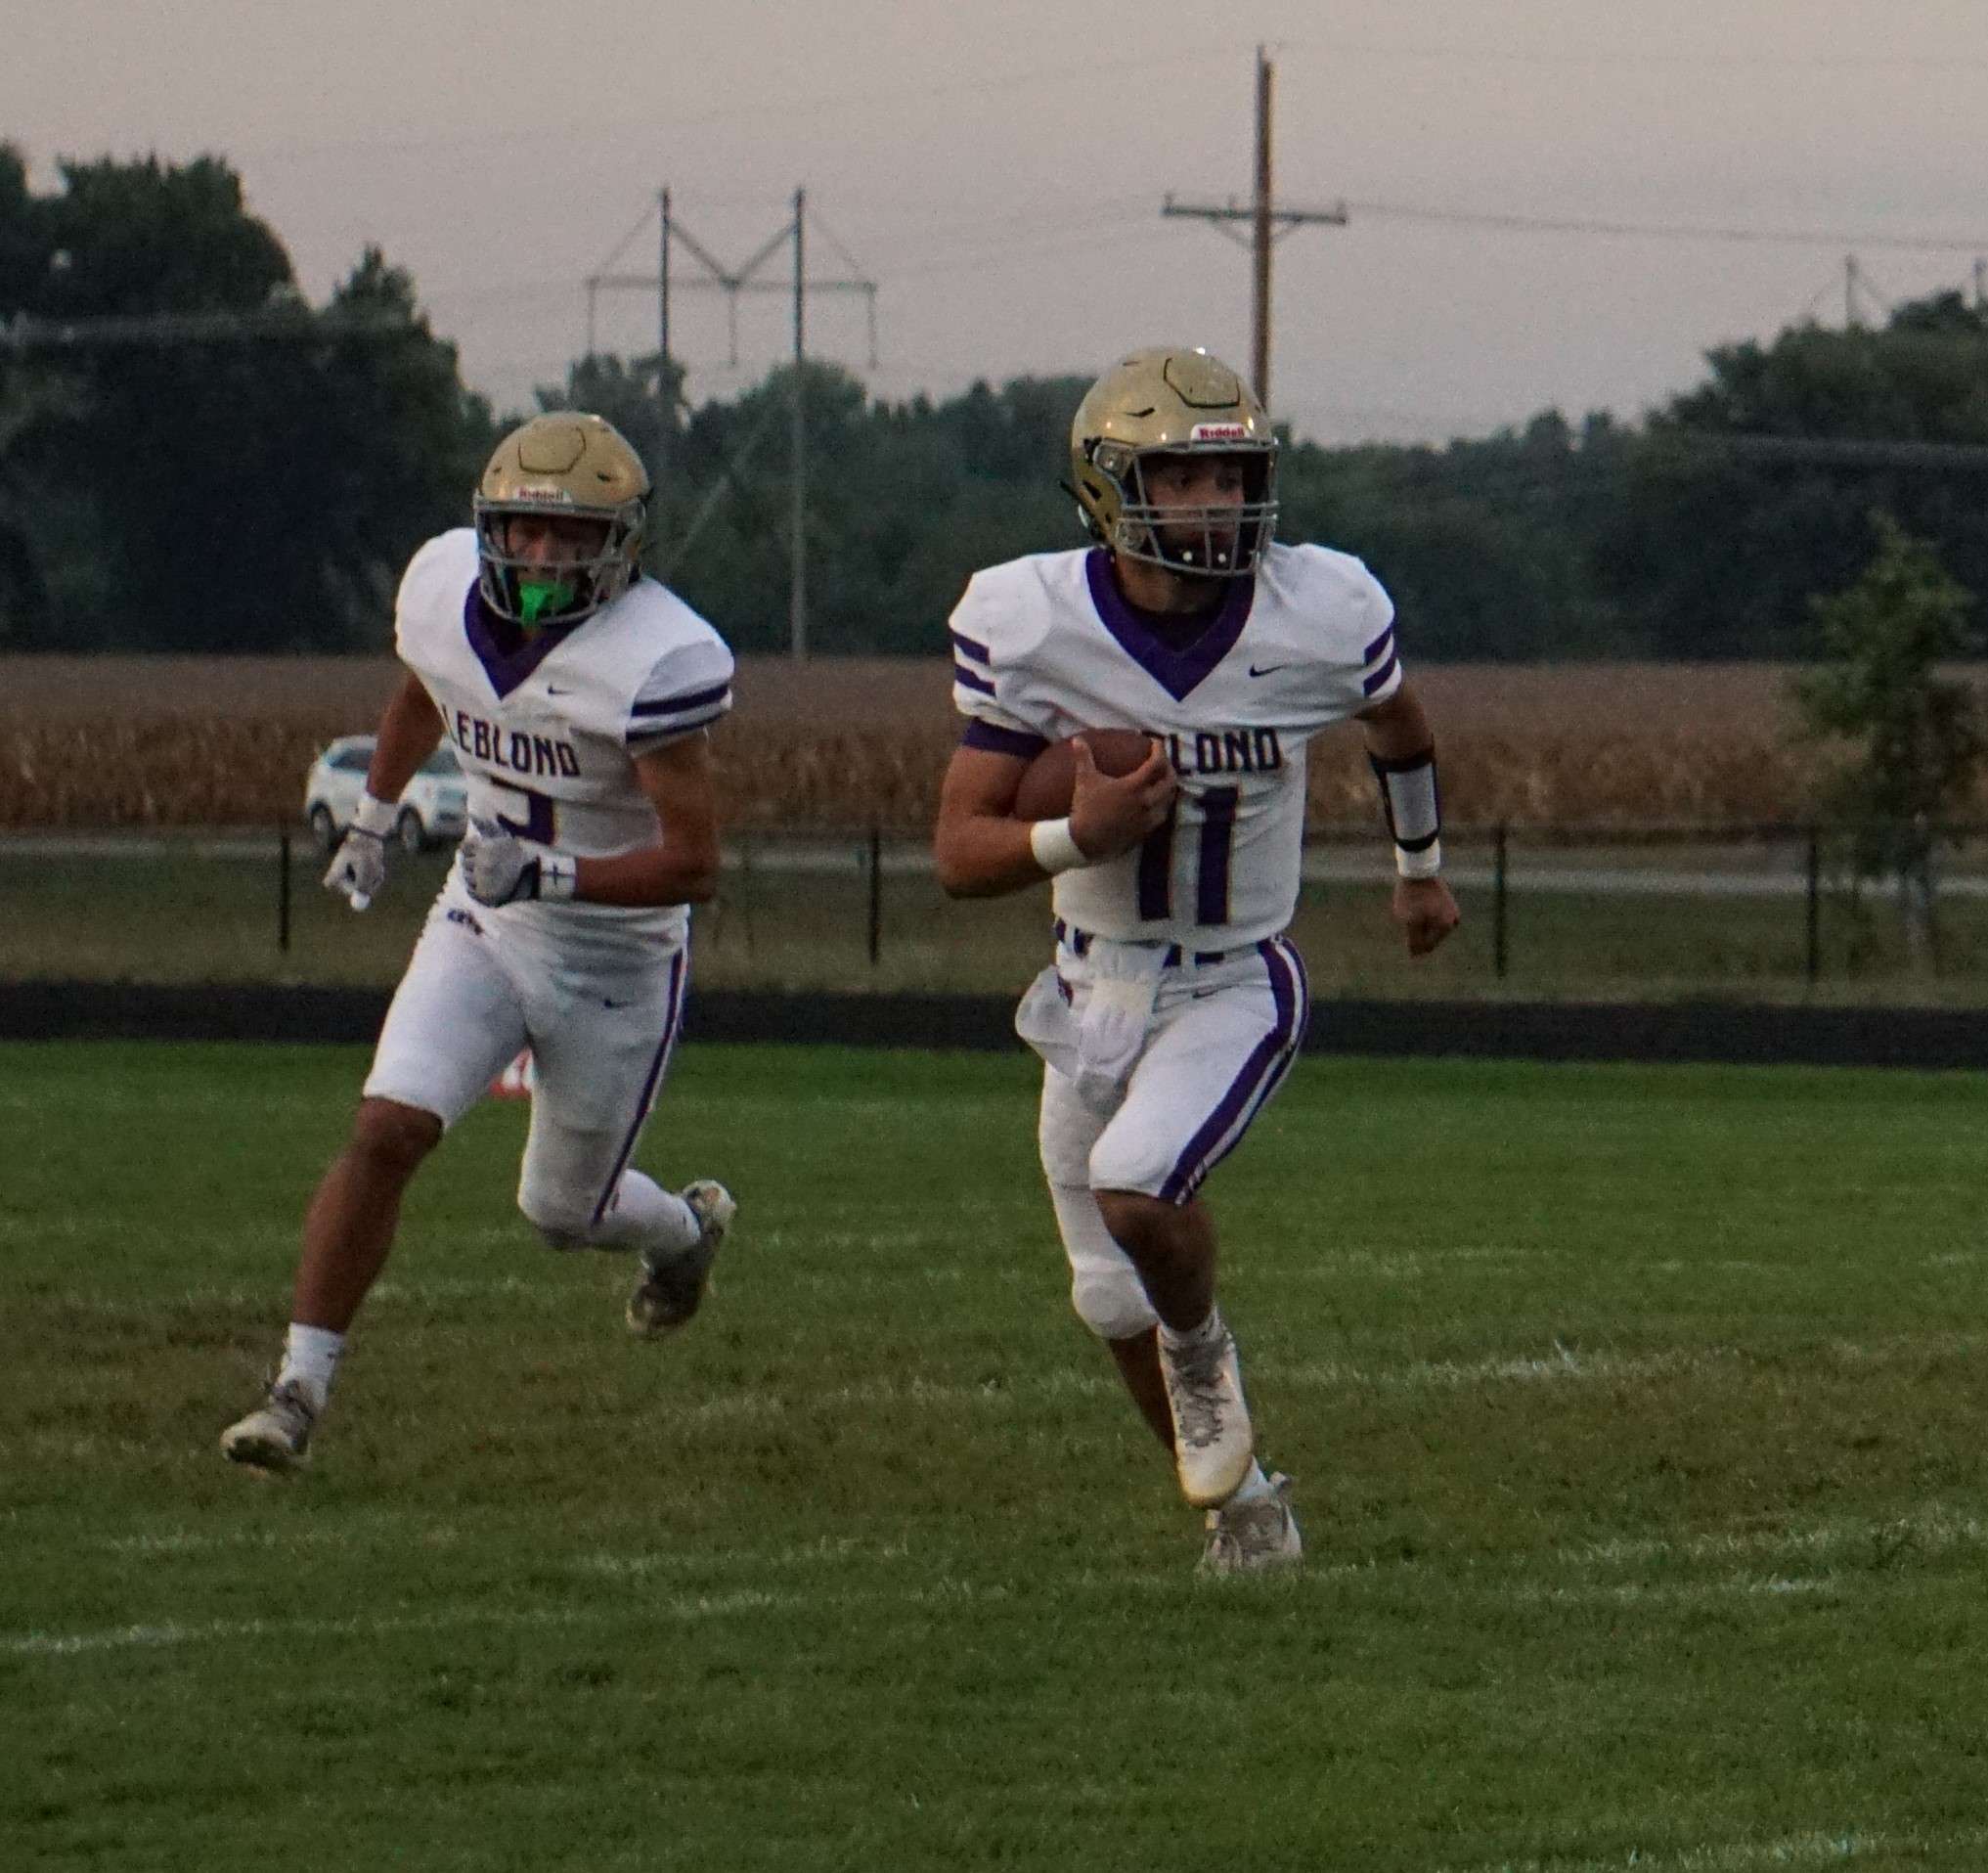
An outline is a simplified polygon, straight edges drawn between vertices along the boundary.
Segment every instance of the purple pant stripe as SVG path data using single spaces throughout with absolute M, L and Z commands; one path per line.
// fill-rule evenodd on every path
M 606 1213 L 625 1171 L 642 1126 L 651 1107 L 680 1028 L 684 1001 L 683 990 L 687 953 L 680 949 L 672 960 L 666 1019 L 658 1048 L 645 1080 L 630 1128 L 593 1214 L 592 1225 L 597 1226 Z
M 1246 1114 L 1217 1148 L 1199 1165 L 1179 1201 L 1189 1201 L 1209 1175 L 1238 1146 L 1259 1115 L 1278 1091 L 1296 1061 L 1308 1026 L 1309 1005 L 1308 983 L 1298 952 L 1281 937 L 1261 945 L 1274 986 L 1277 956 L 1295 971 L 1297 1026 L 1273 1065 L 1270 1073 L 1251 1102 Z
M 1278 938 L 1258 945 L 1265 963 L 1276 1010 L 1272 1028 L 1257 1045 L 1212 1113 L 1190 1139 L 1159 1192 L 1161 1199 L 1180 1205 L 1190 1200 L 1199 1184 L 1247 1130 L 1248 1124 L 1276 1088 L 1295 1054 L 1303 1030 L 1306 1003 L 1302 992 L 1303 979 L 1290 946 Z

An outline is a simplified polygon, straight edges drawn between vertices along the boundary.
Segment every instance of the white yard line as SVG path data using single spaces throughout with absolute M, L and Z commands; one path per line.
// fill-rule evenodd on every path
M 593 1606 L 523 1610 L 461 1607 L 417 1614 L 337 1618 L 259 1619 L 134 1624 L 66 1632 L 39 1629 L 0 1634 L 0 1657 L 70 1658 L 121 1651 L 171 1649 L 257 1640 L 331 1637 L 357 1639 L 475 1628 L 515 1628 L 640 1624 L 646 1619 L 685 1623 L 777 1611 L 832 1617 L 861 1609 L 1008 1600 L 1015 1591 L 1005 1581 L 980 1582 L 946 1573 L 942 1567 L 907 1578 L 903 1589 L 851 1591 L 773 1589 L 757 1585 L 691 1595 L 659 1594 Z M 1907 1576 L 1864 1570 L 1838 1577 L 1753 1575 L 1696 1583 L 1628 1583 L 1556 1586 L 1534 1582 L 1424 1581 L 1419 1590 L 1457 1606 L 1640 1605 L 1672 1607 L 1741 1598 L 1779 1598 L 1833 1593 L 1851 1600 L 1909 1583 Z M 1056 1583 L 1060 1594 L 1176 1590 L 1190 1583 L 1218 1592 L 1238 1583 L 1195 1581 L 1185 1564 L 1117 1573 L 1095 1570 Z M 1298 1588 L 1307 1582 L 1351 1590 L 1392 1590 L 1402 1574 L 1433 1574 L 1427 1558 L 1389 1567 L 1342 1566 L 1243 1584 Z M 619 1556 L 599 1553 L 579 1557 L 574 1569 L 610 1583 L 710 1563 L 707 1556 Z M 907 1544 L 853 1555 L 810 1545 L 772 1563 L 800 1569 L 847 1559 L 879 1559 L 920 1566 Z
M 1870 1831 L 1853 1825 L 1813 1831 L 1764 1842 L 1704 1844 L 1666 1852 L 1639 1848 L 1602 1859 L 1552 1858 L 1447 1863 L 1434 1873 L 1759 1873 L 1763 1870 L 1820 1868 L 1880 1860 L 1893 1865 L 1901 1855 L 1961 1851 L 1977 1854 L 1988 1848 L 1988 1827 L 1938 1831 Z M 1657 1837 L 1668 1831 L 1668 1822 L 1652 1820 L 1649 1833 Z
M 436 1631 L 480 1626 L 504 1628 L 557 1627 L 629 1621 L 633 1616 L 626 1604 L 578 1609 L 502 1610 L 465 1607 L 417 1615 L 336 1619 L 252 1620 L 137 1625 L 67 1633 L 37 1631 L 0 1636 L 0 1655 L 65 1657 L 107 1651 L 183 1647 L 252 1639 L 331 1636 L 368 1638 L 390 1633 Z M 819 1596 L 772 1594 L 755 1588 L 729 1593 L 647 1603 L 641 1610 L 641 1617 L 686 1622 L 784 1607 L 799 1608 L 816 1603 Z

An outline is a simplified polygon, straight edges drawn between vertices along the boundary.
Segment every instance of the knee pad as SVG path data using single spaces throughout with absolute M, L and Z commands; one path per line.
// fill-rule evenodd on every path
M 1071 1298 L 1075 1312 L 1092 1333 L 1109 1341 L 1135 1337 L 1155 1325 L 1157 1318 L 1134 1268 L 1105 1228 L 1095 1198 L 1087 1187 L 1051 1183 L 1051 1195 L 1072 1275 Z

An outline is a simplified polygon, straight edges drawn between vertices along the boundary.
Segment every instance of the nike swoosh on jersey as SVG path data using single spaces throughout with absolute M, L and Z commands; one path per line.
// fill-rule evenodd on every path
M 1262 677 L 1294 666 L 1288 662 L 1274 665 L 1259 667 L 1253 663 L 1249 666 L 1248 674 L 1252 678 Z

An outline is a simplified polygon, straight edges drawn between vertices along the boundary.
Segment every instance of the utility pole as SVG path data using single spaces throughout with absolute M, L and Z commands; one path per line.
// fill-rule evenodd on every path
M 1270 219 L 1273 195 L 1272 164 L 1272 68 L 1260 44 L 1257 53 L 1255 174 L 1253 217 L 1252 372 L 1258 398 L 1267 411 L 1270 394 L 1269 332 L 1271 320 L 1272 239 Z
M 666 187 L 658 191 L 659 236 L 657 292 L 658 342 L 658 394 L 661 410 L 659 452 L 663 458 L 655 465 L 658 476 L 666 470 L 677 423 L 677 396 L 670 350 L 669 294 L 672 220 L 670 190 Z
M 805 338 L 804 328 L 806 286 L 804 252 L 805 190 L 797 189 L 794 196 L 793 234 L 793 358 L 791 468 L 792 505 L 790 527 L 790 655 L 798 662 L 807 656 L 806 507 Z
M 1988 309 L 1988 258 L 1976 256 L 1973 265 L 1974 306 L 1977 312 Z
M 1845 259 L 1844 293 L 1846 330 L 1855 327 L 1858 322 L 1856 295 L 1858 284 L 1858 264 L 1855 254 L 1849 254 Z
M 1345 225 L 1348 218 L 1344 203 L 1329 209 L 1287 209 L 1276 206 L 1273 194 L 1272 132 L 1273 66 L 1263 45 L 1257 48 L 1254 186 L 1253 201 L 1245 207 L 1231 198 L 1225 204 L 1182 203 L 1170 193 L 1163 203 L 1162 216 L 1205 219 L 1215 225 L 1218 231 L 1235 239 L 1232 224 L 1248 220 L 1252 228 L 1253 285 L 1252 307 L 1252 372 L 1257 398 L 1268 409 L 1271 376 L 1272 288 L 1272 250 L 1275 241 L 1302 225 Z

